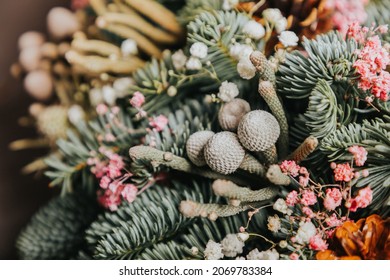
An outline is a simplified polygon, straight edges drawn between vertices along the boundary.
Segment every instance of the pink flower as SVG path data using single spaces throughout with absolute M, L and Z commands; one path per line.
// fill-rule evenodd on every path
M 328 244 L 323 240 L 321 235 L 320 234 L 316 234 L 316 235 L 310 238 L 309 243 L 309 248 L 318 251 L 322 251 L 327 249 L 328 248 Z
M 100 187 L 104 189 L 107 189 L 110 183 L 111 183 L 111 179 L 107 176 L 103 176 L 100 181 Z
M 110 191 L 112 190 L 107 189 L 104 193 L 100 193 L 98 196 L 98 201 L 102 206 L 111 210 L 112 211 L 116 211 L 121 203 L 121 199 L 119 195 L 117 193 Z
M 303 205 L 308 206 L 313 205 L 317 202 L 317 198 L 314 192 L 310 190 L 303 190 L 301 196 L 302 196 L 300 201 Z
M 314 213 L 313 213 L 312 209 L 306 206 L 305 205 L 302 209 L 302 211 L 304 214 L 310 218 L 313 218 L 314 217 Z
M 138 91 L 136 92 L 135 92 L 133 96 L 130 100 L 130 104 L 134 107 L 139 109 L 140 108 L 141 108 L 145 101 L 145 98 L 143 94 Z
M 309 177 L 307 176 L 299 176 L 299 184 L 304 187 L 306 187 L 308 185 L 309 181 Z
M 128 201 L 130 203 L 134 201 L 138 193 L 138 191 L 137 187 L 132 184 L 126 184 L 123 189 L 121 193 L 122 197 Z
M 149 125 L 155 129 L 159 132 L 163 130 L 168 123 L 168 120 L 164 115 L 160 115 L 151 119 Z
M 336 168 L 334 170 L 334 177 L 336 181 L 343 181 L 348 182 L 352 179 L 354 174 L 353 170 L 350 166 L 349 163 L 344 163 L 346 164 L 337 164 Z
M 329 211 L 335 210 L 335 208 L 341 205 L 342 199 L 342 195 L 339 189 L 335 188 L 331 188 L 333 189 L 326 189 L 326 196 L 323 203 L 325 208 Z
M 295 191 L 291 191 L 286 197 L 286 204 L 289 206 L 293 206 L 297 203 L 299 199 L 298 200 L 298 195 L 297 191 L 293 190 Z
M 82 9 L 89 5 L 89 0 L 72 0 L 71 6 L 73 10 Z
M 97 104 L 96 110 L 99 115 L 103 115 L 107 113 L 108 112 L 108 108 L 107 105 L 103 104 L 99 104 L 98 106 Z
M 289 258 L 292 260 L 298 260 L 299 259 L 299 255 L 297 253 L 294 253 L 290 254 Z
M 338 219 L 336 214 L 334 213 L 325 220 L 328 226 L 331 227 L 335 227 L 340 226 L 343 222 L 343 221 Z
M 298 176 L 300 168 L 300 166 L 296 164 L 296 162 L 292 160 L 284 160 L 280 165 L 281 171 L 285 174 L 290 175 L 293 177 L 294 177 Z
M 357 196 L 349 201 L 351 205 L 349 209 L 351 210 L 349 211 L 355 212 L 359 208 L 364 208 L 368 206 L 372 201 L 372 191 L 370 187 L 365 187 L 367 188 L 360 189 Z
M 357 166 L 363 166 L 365 162 L 367 159 L 367 154 L 368 154 L 367 150 L 363 147 L 355 145 L 350 147 L 349 146 L 348 151 L 352 154 L 353 154 L 354 159 Z
M 343 34 L 347 32 L 349 25 L 355 23 L 355 22 L 364 23 L 367 17 L 367 13 L 366 13 L 364 5 L 364 1 L 358 0 L 327 0 L 325 6 L 328 9 L 332 10 L 331 17 L 334 27 L 338 30 Z

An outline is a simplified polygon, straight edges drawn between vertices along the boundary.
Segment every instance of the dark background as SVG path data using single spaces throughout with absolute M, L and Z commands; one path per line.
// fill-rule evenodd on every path
M 46 15 L 50 8 L 56 6 L 69 6 L 70 0 L 0 0 L 0 259 L 16 259 L 15 242 L 18 233 L 28 221 L 33 213 L 51 197 L 56 191 L 48 188 L 48 180 L 43 177 L 37 178 L 31 175 L 27 176 L 21 174 L 22 167 L 43 154 L 43 150 L 27 150 L 16 152 L 9 151 L 8 146 L 11 141 L 23 138 L 32 138 L 36 136 L 36 131 L 32 128 L 19 127 L 18 118 L 27 114 L 28 107 L 33 101 L 23 90 L 22 81 L 13 79 L 9 73 L 9 66 L 17 60 L 18 53 L 17 42 L 19 35 L 28 30 L 46 31 Z

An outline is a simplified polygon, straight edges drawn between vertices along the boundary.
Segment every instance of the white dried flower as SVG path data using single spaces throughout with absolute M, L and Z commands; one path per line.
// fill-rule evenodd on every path
M 245 232 L 242 232 L 237 234 L 239 240 L 243 241 L 244 242 L 249 239 L 249 233 Z
M 176 95 L 177 93 L 177 89 L 176 87 L 171 85 L 171 86 L 168 87 L 167 92 L 168 96 L 172 97 Z
M 248 58 L 248 60 L 250 55 L 253 51 L 253 48 L 250 46 L 245 44 L 235 43 L 230 46 L 229 52 L 231 56 L 237 60 L 239 60 L 242 58 Z
M 68 109 L 68 120 L 74 125 L 78 124 L 80 121 L 84 120 L 85 116 L 85 113 L 83 109 L 80 105 L 75 105 L 77 104 L 73 105 Z
M 251 38 L 257 40 L 261 39 L 265 34 L 265 30 L 263 26 L 259 23 L 254 20 L 249 20 L 244 26 L 242 31 Z
M 258 252 L 260 251 L 256 248 L 248 253 L 247 258 L 249 260 L 279 260 L 279 254 L 275 249 L 264 251 Z
M 312 222 L 303 222 L 305 223 L 301 223 L 296 236 L 295 237 L 297 242 L 301 244 L 305 244 L 309 243 L 311 236 L 312 238 L 315 234 L 316 236 L 316 228 Z
M 248 58 L 241 58 L 238 64 L 237 65 L 237 70 L 241 78 L 249 80 L 250 79 L 254 77 L 256 73 L 256 69 Z
M 124 56 L 127 56 L 134 55 L 138 54 L 138 50 L 136 41 L 132 39 L 127 39 L 123 41 L 121 45 L 121 51 Z
M 119 78 L 114 81 L 113 86 L 113 87 L 116 91 L 118 95 L 118 97 L 125 97 L 127 94 L 128 96 L 128 90 L 130 86 L 135 84 L 135 82 L 132 78 L 128 77 L 122 77 L 124 78 Z
M 193 44 L 192 45 L 190 48 L 190 54 L 194 57 L 196 57 L 202 59 L 206 57 L 207 55 L 208 49 L 207 45 L 201 42 L 197 42 Z
M 280 42 L 286 47 L 293 46 L 297 46 L 299 39 L 295 33 L 291 31 L 283 31 L 278 37 Z
M 101 89 L 97 88 L 92 88 L 89 92 L 89 97 L 91 105 L 95 107 L 100 104 L 104 102 L 102 91 Z
M 237 4 L 238 4 L 239 0 L 224 0 L 222 5 L 222 9 L 226 11 L 232 10 Z
M 186 63 L 186 68 L 189 70 L 200 70 L 202 68 L 202 64 L 200 60 L 198 58 L 194 57 L 190 57 L 190 58 Z
M 267 8 L 269 9 L 265 9 L 262 14 L 263 18 L 270 23 L 275 25 L 283 16 L 280 10 L 276 8 Z
M 272 216 L 269 216 L 267 222 L 268 220 L 268 224 L 267 226 L 270 231 L 274 232 L 278 232 L 281 227 L 281 223 L 280 218 L 276 215 Z
M 222 245 L 210 239 L 206 245 L 206 248 L 204 252 L 205 259 L 210 260 L 218 260 L 224 257 L 224 255 L 222 252 Z
M 185 66 L 187 61 L 187 57 L 181 49 L 177 51 L 172 55 L 172 62 L 176 70 L 180 70 L 184 69 Z
M 284 31 L 286 30 L 287 26 L 287 19 L 283 17 L 279 19 L 275 24 L 275 29 L 278 34 L 279 34 Z
M 288 208 L 288 207 L 284 199 L 280 198 L 274 203 L 273 208 L 273 209 L 280 212 L 284 214 L 290 215 L 292 214 L 292 210 Z
M 106 103 L 111 106 L 115 105 L 115 104 L 117 97 L 117 93 L 113 87 L 106 85 L 107 86 L 103 86 L 102 90 L 103 98 Z
M 223 254 L 227 257 L 234 257 L 243 252 L 243 248 L 245 244 L 245 243 L 238 238 L 237 234 L 228 234 L 221 242 Z
M 221 100 L 225 102 L 229 102 L 233 100 L 239 94 L 239 90 L 236 84 L 231 82 L 225 81 L 224 81 L 219 88 L 219 91 L 218 96 Z

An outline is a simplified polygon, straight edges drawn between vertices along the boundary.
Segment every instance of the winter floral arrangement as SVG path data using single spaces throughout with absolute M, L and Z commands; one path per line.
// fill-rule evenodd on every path
M 44 171 L 61 193 L 34 215 L 17 240 L 18 255 L 24 259 L 282 259 L 390 259 L 390 80 L 389 1 L 367 0 L 242 1 L 236 0 L 75 0 L 70 3 L 73 10 L 54 8 L 47 14 L 48 36 L 35 32 L 28 32 L 19 37 L 20 59 L 11 69 L 14 75 L 24 79 L 25 90 L 37 100 L 21 123 L 35 125 L 42 138 L 18 140 L 11 144 L 12 149 L 48 146 L 50 153 L 24 167 L 26 173 Z

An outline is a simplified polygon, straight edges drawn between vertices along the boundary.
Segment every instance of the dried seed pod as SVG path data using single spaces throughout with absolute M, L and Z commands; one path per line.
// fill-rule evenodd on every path
M 266 150 L 275 144 L 280 134 L 280 127 L 278 122 L 275 117 L 271 114 L 265 111 L 259 110 L 255 110 L 246 114 L 241 120 L 239 124 L 238 131 L 238 136 L 241 143 L 245 148 L 251 151 L 257 152 Z
M 80 29 L 80 24 L 75 14 L 71 11 L 65 8 L 61 7 L 56 7 L 51 9 L 47 16 L 47 24 L 49 32 L 57 39 L 62 39 L 70 36 L 74 33 Z
M 47 100 L 52 96 L 53 88 L 53 83 L 52 78 L 49 72 L 41 70 L 37 70 L 37 71 L 30 72 L 26 77 L 24 81 L 24 86 L 27 92 L 33 97 L 38 100 L 43 101 Z
M 45 41 L 45 37 L 42 33 L 34 31 L 29 31 L 24 33 L 19 37 L 18 42 L 19 50 L 22 50 L 26 48 L 34 47 L 38 47 L 42 45 Z
M 215 134 L 214 132 L 210 131 L 198 131 L 190 136 L 186 144 L 186 149 L 187 155 L 191 162 L 197 166 L 202 166 L 206 165 L 206 162 L 204 156 L 204 148 L 209 139 Z
M 243 160 L 245 155 L 245 150 L 241 145 L 236 134 L 235 133 L 223 131 L 218 133 L 211 137 L 205 146 L 204 151 L 204 155 L 207 165 L 213 170 L 222 174 L 230 174 L 236 171 L 239 167 Z
M 248 102 L 242 99 L 236 98 L 231 101 L 222 105 L 220 109 L 218 117 L 220 126 L 224 130 L 235 132 L 237 131 L 238 125 L 241 119 L 246 113 L 250 112 L 250 106 Z
M 40 62 L 42 57 L 41 56 L 41 52 L 39 47 L 28 47 L 30 48 L 25 48 L 20 52 L 19 57 L 19 62 L 26 71 L 29 72 L 33 71 L 39 68 Z
M 66 107 L 58 105 L 54 105 L 45 108 L 37 117 L 37 125 L 40 132 L 48 138 L 51 142 L 55 142 L 58 138 L 66 138 L 66 132 L 68 128 L 67 114 L 68 110 Z

